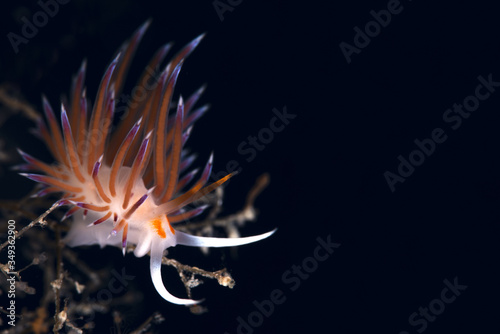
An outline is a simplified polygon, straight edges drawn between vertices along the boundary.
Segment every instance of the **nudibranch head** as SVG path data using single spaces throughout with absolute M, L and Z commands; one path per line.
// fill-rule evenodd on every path
M 254 242 L 270 236 L 274 231 L 255 236 L 242 238 L 217 238 L 193 236 L 174 229 L 172 225 L 200 214 L 205 207 L 185 208 L 225 182 L 235 174 L 230 174 L 206 187 L 212 168 L 213 155 L 211 155 L 198 180 L 187 189 L 197 172 L 188 170 L 195 157 L 183 149 L 191 131 L 193 123 L 205 113 L 207 106 L 193 108 L 205 89 L 201 88 L 184 101 L 180 96 L 170 116 L 173 94 L 178 76 L 185 59 L 199 43 L 203 35 L 195 39 L 175 55 L 157 78 L 150 69 L 157 68 L 164 59 L 171 46 L 167 44 L 155 54 L 138 83 L 144 88 L 145 96 L 129 106 L 125 115 L 112 132 L 116 98 L 121 92 L 125 75 L 136 48 L 149 24 L 149 20 L 137 30 L 129 41 L 124 44 L 116 57 L 108 67 L 101 81 L 94 104 L 90 111 L 84 84 L 86 65 L 85 61 L 74 79 L 69 105 L 61 104 L 60 125 L 47 99 L 43 97 L 43 105 L 48 127 L 42 119 L 38 123 L 37 132 L 57 161 L 56 165 L 49 165 L 34 158 L 26 153 L 19 151 L 26 163 L 20 167 L 25 171 L 38 170 L 44 174 L 21 174 L 46 186 L 37 194 L 41 196 L 51 193 L 63 193 L 61 202 L 71 207 L 63 218 L 72 216 L 73 222 L 64 242 L 70 247 L 97 244 L 103 247 L 107 245 L 121 247 L 124 253 L 128 243 L 135 245 L 134 253 L 138 258 L 150 252 L 152 281 L 161 296 L 172 303 L 186 305 L 198 303 L 194 300 L 176 298 L 164 288 L 161 273 L 161 260 L 165 249 L 179 244 L 197 247 L 224 247 L 241 245 Z

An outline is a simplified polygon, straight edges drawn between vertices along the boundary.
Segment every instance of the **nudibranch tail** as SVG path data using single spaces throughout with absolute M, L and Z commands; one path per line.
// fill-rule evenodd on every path
M 213 167 L 213 152 L 200 174 L 198 169 L 189 170 L 196 157 L 184 148 L 195 122 L 208 110 L 208 106 L 195 107 L 205 89 L 204 85 L 185 100 L 180 96 L 174 100 L 174 90 L 186 58 L 196 47 L 204 36 L 200 35 L 179 51 L 159 74 L 152 70 L 158 68 L 173 44 L 163 45 L 152 58 L 136 86 L 143 93 L 139 98 L 134 97 L 114 129 L 115 108 L 122 90 L 126 74 L 135 51 L 151 21 L 147 21 L 137 30 L 129 41 L 124 43 L 107 68 L 100 82 L 93 107 L 87 98 L 84 82 L 88 62 L 83 61 L 77 74 L 73 79 L 69 104 L 62 103 L 59 122 L 46 97 L 41 96 L 46 121 L 38 120 L 37 136 L 42 139 L 57 162 L 53 167 L 19 150 L 20 154 L 26 163 L 18 167 L 20 174 L 45 185 L 36 195 L 41 196 L 58 192 L 63 194 L 59 204 L 71 206 L 62 219 L 72 217 L 73 223 L 63 241 L 70 247 L 97 244 L 103 247 L 108 245 L 121 248 L 125 255 L 127 245 L 135 245 L 134 256 L 141 257 L 150 252 L 151 277 L 158 292 L 165 299 L 176 304 L 188 305 L 201 302 L 189 299 L 182 299 L 172 296 L 163 285 L 161 270 L 163 251 L 178 244 L 196 247 L 227 247 L 248 244 L 269 237 L 274 231 L 255 236 L 229 239 L 193 236 L 176 230 L 171 225 L 197 216 L 206 209 L 207 205 L 196 205 L 186 208 L 220 186 L 236 173 L 231 173 L 206 186 Z M 35 169 L 44 174 L 32 174 Z M 200 179 L 194 181 L 196 174 Z

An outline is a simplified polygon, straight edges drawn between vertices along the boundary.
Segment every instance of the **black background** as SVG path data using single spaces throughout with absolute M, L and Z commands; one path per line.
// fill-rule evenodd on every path
M 388 1 L 340 1 L 327 5 L 322 2 L 243 1 L 220 18 L 211 1 L 156 2 L 152 1 L 72 1 L 60 7 L 58 14 L 15 54 L 5 34 L 21 32 L 20 16 L 30 17 L 41 8 L 34 2 L 2 8 L 0 79 L 17 85 L 28 100 L 40 111 L 40 93 L 45 93 L 54 105 L 69 90 L 71 77 L 85 56 L 88 62 L 87 88 L 93 98 L 100 78 L 116 49 L 148 18 L 154 19 L 138 50 L 128 78 L 136 78 L 156 49 L 168 41 L 175 41 L 175 51 L 201 33 L 208 34 L 183 67 L 177 91 L 187 95 L 205 82 L 209 86 L 202 100 L 213 107 L 196 125 L 189 146 L 200 153 L 199 166 L 213 149 L 215 153 L 214 171 L 224 171 L 227 161 L 236 160 L 244 170 L 226 188 L 225 214 L 237 211 L 257 176 L 268 171 L 272 182 L 257 201 L 260 217 L 241 231 L 245 236 L 278 228 L 278 232 L 266 241 L 238 248 L 238 258 L 231 258 L 231 251 L 217 250 L 207 259 L 194 250 L 179 247 L 172 252 L 184 262 L 211 270 L 227 266 L 238 283 L 232 291 L 209 281 L 195 292 L 195 298 L 205 298 L 209 312 L 200 316 L 191 315 L 185 308 L 167 303 L 156 293 L 149 279 L 149 261 L 128 255 L 124 260 L 116 249 L 82 248 L 81 254 L 98 263 L 107 257 L 137 277 L 133 286 L 144 292 L 144 301 L 120 311 L 127 315 L 124 327 L 130 330 L 158 309 L 166 319 L 157 331 L 173 333 L 237 333 L 238 317 L 245 319 L 256 310 L 253 301 L 267 299 L 274 289 L 282 290 L 286 298 L 254 333 L 319 332 L 344 333 L 415 333 L 422 327 L 409 325 L 408 317 L 441 295 L 445 279 L 457 281 L 468 288 L 425 328 L 425 333 L 471 333 L 498 332 L 499 275 L 498 271 L 500 178 L 499 90 L 493 93 L 455 130 L 442 120 L 445 111 L 474 93 L 480 75 L 500 81 L 500 23 L 495 5 L 487 1 L 438 4 L 428 1 L 401 1 L 402 10 L 348 64 L 338 45 L 342 42 L 353 44 L 355 26 L 362 28 L 373 18 L 369 11 L 386 9 Z M 385 171 L 397 172 L 399 154 L 407 158 L 416 147 L 413 140 L 429 138 L 433 129 L 442 127 L 448 138 L 392 193 L 384 177 Z M 284 109 L 297 116 L 250 162 L 236 150 L 239 144 L 269 125 L 273 108 Z M 282 279 L 282 274 L 314 253 L 317 237 L 328 238 L 342 245 L 293 291 Z M 0 134 L 7 142 L 6 151 L 18 146 L 35 156 L 43 155 L 43 147 L 27 131 L 34 125 L 13 118 Z M 31 190 L 32 182 L 3 169 L 1 197 L 16 198 Z M 173 270 L 163 279 L 177 296 L 183 293 Z M 104 318 L 98 333 L 113 333 L 112 325 Z

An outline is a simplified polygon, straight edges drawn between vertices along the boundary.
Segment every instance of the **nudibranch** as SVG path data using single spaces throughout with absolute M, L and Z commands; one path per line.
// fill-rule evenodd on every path
M 108 67 L 101 81 L 93 107 L 89 103 L 84 85 L 86 66 L 85 60 L 73 80 L 69 101 L 61 104 L 60 125 L 46 97 L 42 97 L 46 123 L 40 118 L 36 131 L 56 160 L 56 164 L 50 165 L 34 158 L 23 151 L 19 151 L 26 163 L 19 167 L 24 171 L 38 170 L 43 174 L 20 173 L 28 178 L 44 185 L 38 196 L 54 193 L 62 193 L 61 203 L 71 206 L 62 219 L 72 216 L 73 222 L 63 241 L 70 247 L 98 244 L 102 247 L 109 245 L 121 247 L 125 255 L 127 243 L 135 245 L 134 253 L 138 258 L 150 253 L 150 271 L 154 287 L 164 299 L 175 304 L 188 305 L 200 302 L 195 300 L 178 298 L 169 293 L 163 283 L 161 272 L 162 255 L 166 248 L 178 245 L 201 247 L 226 247 L 247 244 L 269 237 L 274 231 L 255 236 L 238 238 L 221 238 L 193 236 L 174 229 L 175 224 L 196 216 L 204 210 L 205 206 L 194 206 L 195 202 L 224 183 L 235 174 L 230 174 L 207 186 L 212 167 L 213 154 L 208 160 L 197 182 L 192 181 L 198 170 L 188 171 L 195 157 L 184 149 L 194 122 L 208 110 L 206 106 L 193 108 L 203 92 L 203 86 L 185 101 L 181 96 L 173 103 L 173 95 L 178 76 L 185 59 L 199 43 L 203 35 L 195 39 L 179 51 L 156 77 L 152 70 L 160 66 L 172 44 L 167 44 L 158 50 L 149 63 L 136 88 L 142 88 L 142 95 L 130 103 L 121 120 L 114 125 L 116 97 L 120 95 L 126 73 L 135 50 L 149 24 L 147 20 L 121 48 Z

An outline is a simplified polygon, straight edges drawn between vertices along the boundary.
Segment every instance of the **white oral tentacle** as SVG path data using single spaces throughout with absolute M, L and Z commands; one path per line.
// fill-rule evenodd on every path
M 198 300 L 184 299 L 178 298 L 169 293 L 165 287 L 163 283 L 161 271 L 162 264 L 163 248 L 161 242 L 154 242 L 154 240 L 152 244 L 151 255 L 150 268 L 151 276 L 153 283 L 158 293 L 166 300 L 172 303 L 180 305 L 191 305 L 198 304 L 204 300 Z
M 243 245 L 259 241 L 268 237 L 272 235 L 277 229 L 272 230 L 272 231 L 262 234 L 254 236 L 238 238 L 225 238 L 203 237 L 196 236 L 190 235 L 176 230 L 176 244 L 181 245 L 196 247 L 230 247 Z

